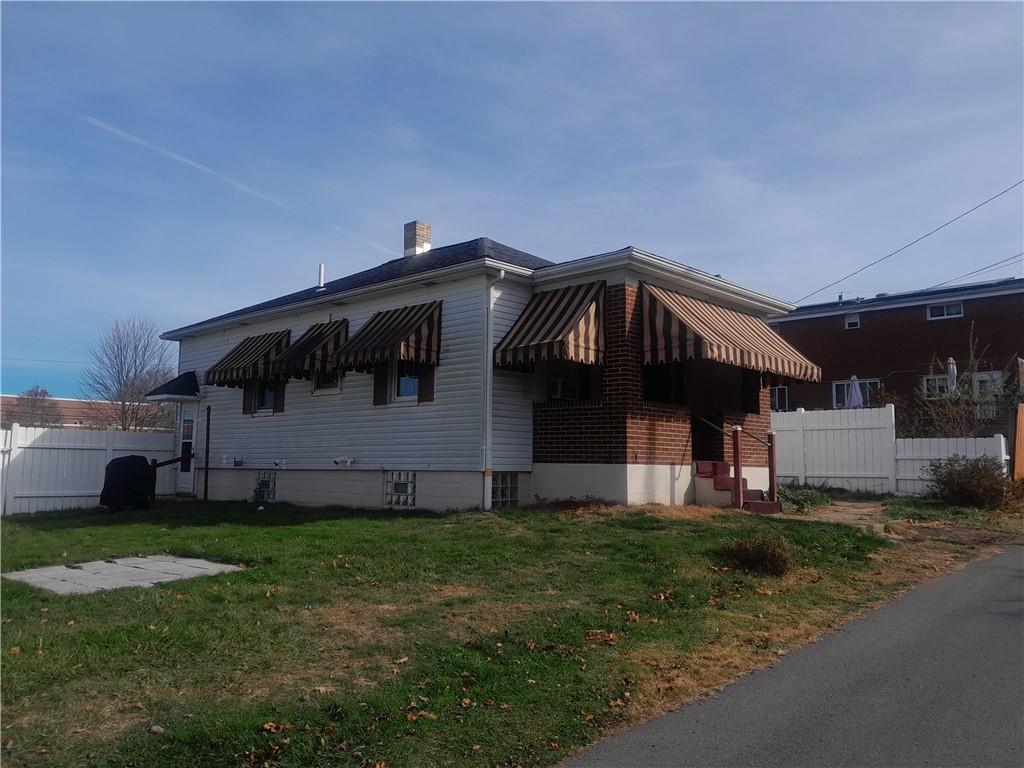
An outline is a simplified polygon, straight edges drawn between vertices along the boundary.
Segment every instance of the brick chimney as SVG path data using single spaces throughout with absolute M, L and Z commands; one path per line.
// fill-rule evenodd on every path
M 431 249 L 431 228 L 429 224 L 418 220 L 415 220 L 404 224 L 404 256 L 410 257 L 425 253 Z

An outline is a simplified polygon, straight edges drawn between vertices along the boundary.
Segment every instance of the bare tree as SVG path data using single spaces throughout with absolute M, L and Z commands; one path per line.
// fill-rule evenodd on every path
M 113 426 L 126 431 L 136 431 L 169 428 L 173 426 L 173 410 L 145 400 L 145 394 L 174 375 L 173 358 L 170 345 L 160 340 L 157 326 L 151 321 L 136 316 L 116 321 L 102 331 L 91 353 L 91 362 L 83 374 L 82 389 L 93 401 L 94 423 L 98 426 Z
M 60 426 L 62 422 L 62 415 L 59 407 L 52 397 L 47 389 L 37 384 L 19 395 L 11 413 L 4 414 L 4 423 L 19 422 L 22 426 L 41 427 L 47 427 Z

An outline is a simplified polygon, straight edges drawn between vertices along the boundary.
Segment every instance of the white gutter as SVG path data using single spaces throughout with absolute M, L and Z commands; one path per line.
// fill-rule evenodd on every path
M 501 268 L 494 279 L 486 281 L 486 292 L 483 355 L 483 408 L 482 431 L 482 459 L 483 471 L 482 508 L 489 511 L 492 507 L 492 497 L 493 477 L 492 468 L 493 434 L 492 424 L 493 416 L 493 380 L 494 376 L 493 353 L 493 314 L 494 286 L 506 278 L 506 270 Z
M 533 270 L 489 258 L 418 273 L 393 280 L 344 291 L 318 296 L 302 301 L 255 311 L 244 314 L 182 327 L 168 331 L 160 335 L 162 340 L 174 341 L 220 329 L 247 324 L 276 316 L 328 304 L 340 305 L 359 298 L 368 297 L 378 293 L 387 292 L 411 285 L 441 279 L 454 279 L 474 273 L 497 269 L 506 271 L 510 274 L 528 277 L 533 274 Z
M 685 290 L 697 291 L 728 304 L 742 307 L 750 311 L 763 314 L 789 312 L 796 308 L 793 304 L 672 261 L 634 247 L 629 247 L 616 251 L 563 263 L 544 269 L 534 275 L 534 282 L 538 285 L 559 281 L 577 279 L 586 275 L 618 268 L 633 269 Z

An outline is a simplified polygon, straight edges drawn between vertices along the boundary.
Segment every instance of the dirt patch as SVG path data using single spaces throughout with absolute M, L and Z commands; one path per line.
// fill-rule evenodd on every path
M 552 506 L 563 518 L 576 519 L 598 519 L 640 514 L 667 520 L 707 520 L 721 515 L 738 514 L 735 509 L 727 508 L 696 506 L 678 506 L 655 504 L 628 507 L 623 505 L 590 501 L 563 501 Z

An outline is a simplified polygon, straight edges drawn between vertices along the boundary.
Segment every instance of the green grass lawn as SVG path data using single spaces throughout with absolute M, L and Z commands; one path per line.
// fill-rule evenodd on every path
M 871 580 L 888 545 L 849 527 L 724 513 L 646 510 L 587 515 L 536 509 L 451 515 L 366 513 L 269 505 L 263 513 L 244 503 L 168 504 L 145 512 L 44 514 L 3 521 L 2 570 L 165 552 L 245 565 L 245 571 L 162 585 L 77 596 L 59 596 L 6 580 L 2 584 L 4 732 L 2 758 L 5 765 L 186 766 L 546 765 L 618 724 L 635 721 L 759 666 L 905 584 L 911 577 Z M 765 531 L 784 534 L 794 549 L 800 567 L 785 577 L 762 577 L 725 569 L 718 553 L 725 542 Z

